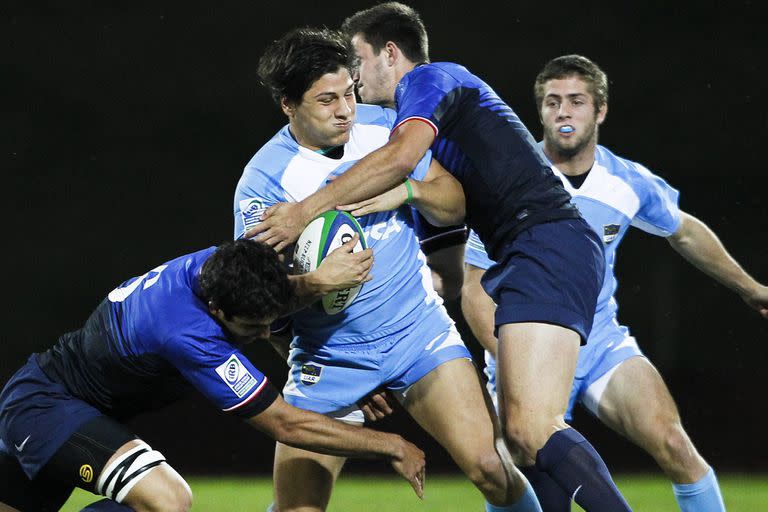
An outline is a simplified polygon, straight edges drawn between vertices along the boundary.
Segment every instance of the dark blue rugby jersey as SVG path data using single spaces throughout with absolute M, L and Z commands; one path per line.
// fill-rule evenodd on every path
M 396 126 L 410 119 L 420 119 L 431 125 L 437 134 L 432 147 L 433 156 L 463 184 L 467 202 L 467 224 L 476 231 L 493 257 L 501 247 L 521 231 L 532 225 L 558 219 L 579 217 L 578 211 L 570 202 L 570 196 L 550 169 L 546 159 L 528 130 L 509 106 L 505 104 L 489 86 L 462 66 L 451 63 L 432 63 L 420 65 L 405 75 L 396 88 L 395 97 L 398 115 Z
M 223 410 L 247 417 L 261 412 L 277 398 L 277 392 L 267 381 L 266 377 L 231 343 L 222 327 L 208 312 L 207 304 L 198 296 L 198 272 L 214 247 L 174 259 L 141 276 L 128 280 L 110 293 L 91 315 L 82 329 L 62 336 L 52 348 L 38 356 L 39 365 L 49 377 L 64 384 L 73 395 L 91 404 L 103 412 L 117 418 L 125 418 L 144 411 L 152 410 L 174 401 L 193 389 L 198 390 Z

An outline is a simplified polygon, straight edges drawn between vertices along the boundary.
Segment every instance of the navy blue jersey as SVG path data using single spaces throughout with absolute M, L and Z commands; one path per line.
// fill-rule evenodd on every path
M 557 219 L 574 218 L 579 216 L 561 182 L 552 172 L 546 159 L 528 130 L 509 106 L 505 104 L 489 86 L 462 66 L 451 63 L 422 64 L 406 74 L 397 86 L 395 96 L 398 115 L 396 126 L 413 119 L 423 120 L 434 129 L 436 137 L 432 147 L 433 156 L 463 184 L 467 203 L 466 223 L 476 231 L 492 256 L 521 231 L 532 225 Z
M 155 409 L 173 401 L 195 388 L 225 411 L 248 417 L 260 412 L 273 402 L 278 394 L 264 376 L 229 340 L 223 328 L 208 312 L 207 304 L 199 296 L 198 275 L 203 263 L 215 251 L 214 247 L 174 259 L 141 276 L 128 280 L 110 293 L 91 315 L 82 329 L 62 336 L 52 348 L 38 356 L 39 365 L 50 378 L 63 384 L 73 395 L 116 418 L 125 418 L 139 412 Z

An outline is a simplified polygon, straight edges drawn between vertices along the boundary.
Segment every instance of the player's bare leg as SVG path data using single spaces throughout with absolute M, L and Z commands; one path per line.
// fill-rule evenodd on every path
M 649 453 L 672 480 L 678 483 L 691 483 L 700 479 L 708 471 L 708 465 L 699 454 L 684 429 L 675 403 L 667 387 L 659 373 L 647 359 L 642 357 L 634 357 L 622 363 L 612 375 L 599 404 L 599 417 L 607 425 L 615 431 L 625 436 Z
M 182 477 L 169 465 L 164 462 L 146 471 L 146 475 L 128 492 L 122 503 L 137 512 L 181 512 L 190 510 L 192 503 L 192 493 L 189 487 Z M 140 440 L 135 440 L 127 443 L 115 452 L 105 466 L 106 470 L 122 455 L 134 448 L 144 443 Z
M 457 464 L 484 495 L 489 502 L 495 505 L 505 505 L 517 502 L 523 494 L 526 483 L 520 472 L 511 463 L 505 467 L 495 447 L 495 441 L 498 437 L 494 430 L 495 414 L 486 396 L 474 365 L 468 359 L 453 359 L 439 366 L 417 382 L 408 391 L 402 404 L 412 417 L 445 448 Z
M 588 511 L 621 511 L 630 509 L 616 487 L 603 461 L 591 445 L 577 432 L 565 423 L 564 417 L 577 362 L 580 341 L 577 332 L 557 325 L 536 323 L 503 324 L 499 329 L 497 368 L 497 385 L 501 420 L 508 443 L 522 465 L 533 466 L 549 474 L 571 498 Z
M 625 436 L 650 454 L 674 483 L 677 497 L 682 510 L 725 510 L 715 476 L 706 462 L 697 451 L 682 425 L 678 409 L 662 377 L 656 369 L 645 357 L 634 357 L 621 363 L 611 377 L 600 400 L 598 412 L 601 420 L 615 431 Z M 678 491 L 687 488 L 692 492 L 688 493 Z
M 326 510 L 329 502 L 334 485 L 347 458 L 312 452 L 288 446 L 280 443 L 276 443 L 276 448 L 273 474 L 275 499 L 275 512 L 318 512 Z
M 537 454 L 554 432 L 568 427 L 564 418 L 576 365 L 580 340 L 574 331 L 555 325 L 535 323 L 517 323 L 500 326 L 497 365 L 497 380 L 500 414 L 505 433 L 515 456 L 523 465 L 533 465 Z

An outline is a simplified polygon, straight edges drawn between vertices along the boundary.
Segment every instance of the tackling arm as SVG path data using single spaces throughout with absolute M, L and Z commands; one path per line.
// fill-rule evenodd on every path
M 453 226 L 459 224 L 464 220 L 465 212 L 465 198 L 461 184 L 433 158 L 424 180 L 408 180 L 408 184 L 402 183 L 382 194 L 351 204 L 338 205 L 337 209 L 350 212 L 353 216 L 357 217 L 377 212 L 393 210 L 406 203 L 409 197 L 408 187 L 412 190 L 411 204 L 434 226 Z
M 453 226 L 463 222 L 466 210 L 464 191 L 460 184 L 440 163 L 433 159 L 430 165 L 427 175 L 423 181 L 409 180 L 413 190 L 413 198 L 412 203 L 429 222 L 436 226 Z
M 317 452 L 340 456 L 377 457 L 389 459 L 394 469 L 409 482 L 419 497 L 423 497 L 424 470 L 425 466 L 424 452 L 398 435 L 352 426 L 316 413 L 304 410 L 291 406 L 279 397 L 264 411 L 246 420 L 252 426 L 284 444 Z
M 419 121 L 410 121 L 401 125 L 392 135 L 388 143 L 360 160 L 330 184 L 297 203 L 279 203 L 269 208 L 264 214 L 262 222 L 245 233 L 245 237 L 250 238 L 254 237 L 274 247 L 278 252 L 297 240 L 304 227 L 316 216 L 341 204 L 349 204 L 376 196 L 399 185 L 417 164 L 434 140 L 435 134 L 431 127 Z
M 667 239 L 671 246 L 687 260 L 700 270 L 740 295 L 747 304 L 758 311 L 763 317 L 768 318 L 768 288 L 751 277 L 728 252 L 716 235 L 707 225 L 697 218 L 681 211 L 681 224 L 677 231 Z

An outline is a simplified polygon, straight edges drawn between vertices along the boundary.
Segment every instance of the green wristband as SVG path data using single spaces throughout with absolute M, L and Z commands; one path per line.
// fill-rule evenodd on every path
M 407 192 L 407 197 L 405 201 L 405 204 L 409 204 L 410 205 L 413 199 L 413 192 L 411 184 L 409 179 L 407 177 L 404 182 Z

